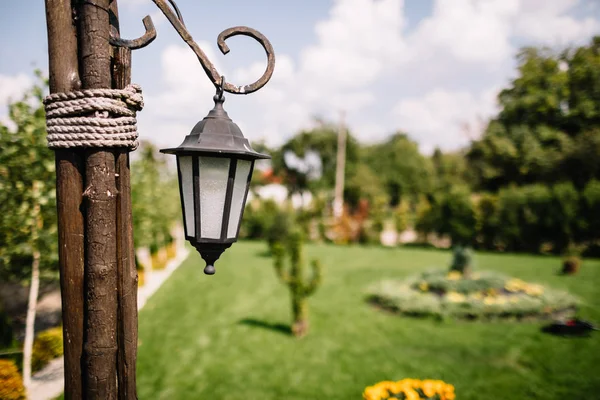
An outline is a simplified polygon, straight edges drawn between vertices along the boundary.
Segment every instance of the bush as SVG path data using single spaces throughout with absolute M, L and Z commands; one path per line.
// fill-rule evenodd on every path
M 582 215 L 586 216 L 583 236 L 586 240 L 597 241 L 600 239 L 600 181 L 596 180 L 592 180 L 587 184 L 582 193 Z
M 467 276 L 471 273 L 472 261 L 472 251 L 470 248 L 461 246 L 455 246 L 453 253 L 453 257 L 452 262 L 450 268 L 451 271 L 456 271 L 463 275 Z
M 271 250 L 276 243 L 284 243 L 288 240 L 291 231 L 295 224 L 294 216 L 290 213 L 283 210 L 278 210 L 275 214 L 270 224 L 266 229 L 266 236 L 268 244 Z
M 42 332 L 37 335 L 34 341 L 32 356 L 32 371 L 37 371 L 43 368 L 47 363 L 53 359 L 63 355 L 63 332 L 62 327 L 57 327 Z
M 241 222 L 239 237 L 241 238 L 254 239 L 263 239 L 267 238 L 267 232 L 273 223 L 275 215 L 279 212 L 279 207 L 274 201 L 270 200 L 260 201 L 262 200 L 257 199 L 248 204 L 245 209 L 243 218 Z
M 476 228 L 477 234 L 477 244 L 480 248 L 496 250 L 498 245 L 497 239 L 499 222 L 498 215 L 498 196 L 491 194 L 485 193 L 480 195 L 475 203 Z
M 407 200 L 402 200 L 394 210 L 394 222 L 396 230 L 399 234 L 407 230 L 410 224 L 411 216 L 411 209 L 410 204 Z
M 0 400 L 18 400 L 25 399 L 25 388 L 24 388 L 21 376 L 17 367 L 13 361 L 0 359 Z
M 556 184 L 552 189 L 553 199 L 552 220 L 551 239 L 555 246 L 555 250 L 560 251 L 567 249 L 574 239 L 578 230 L 578 218 L 580 207 L 579 193 L 571 182 Z

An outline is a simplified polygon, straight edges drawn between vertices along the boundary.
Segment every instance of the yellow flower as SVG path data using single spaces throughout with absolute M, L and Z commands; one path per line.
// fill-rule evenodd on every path
M 484 295 L 482 292 L 478 291 L 478 292 L 473 293 L 469 296 L 476 300 L 480 300 L 483 299 Z
M 542 295 L 543 293 L 543 288 L 541 285 L 533 284 L 528 284 L 525 288 L 525 290 L 524 290 L 527 295 L 537 297 Z
M 464 302 L 466 299 L 465 295 L 454 291 L 450 291 L 452 292 L 448 292 L 446 296 L 447 300 L 454 303 Z
M 433 397 L 437 392 L 437 388 L 434 383 L 434 381 L 428 380 L 427 380 L 423 382 L 422 389 L 424 394 L 428 397 Z
M 512 279 L 511 279 L 505 283 L 505 289 L 510 292 L 515 292 L 522 291 L 525 287 L 527 284 L 523 281 L 519 279 L 514 278 Z
M 486 296 L 483 301 L 485 305 L 491 305 L 496 303 L 496 299 L 494 297 Z
M 428 289 L 429 287 L 427 282 L 423 281 L 419 283 L 419 289 L 424 292 L 428 291 Z
M 458 271 L 452 271 L 448 273 L 447 278 L 447 279 L 452 281 L 461 279 L 462 278 L 462 274 Z

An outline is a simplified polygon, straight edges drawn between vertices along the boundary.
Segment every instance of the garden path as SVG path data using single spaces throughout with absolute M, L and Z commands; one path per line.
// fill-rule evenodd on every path
M 51 400 L 56 398 L 64 391 L 64 358 L 60 357 L 52 361 L 41 370 L 34 374 L 32 378 L 31 388 L 28 394 L 29 400 Z M 181 264 L 189 256 L 189 250 L 183 245 L 178 248 L 176 257 L 169 262 L 163 270 L 153 271 L 146 279 L 144 286 L 140 287 L 138 291 L 138 309 L 142 308 L 146 302 Z M 60 310 L 60 300 L 55 306 Z

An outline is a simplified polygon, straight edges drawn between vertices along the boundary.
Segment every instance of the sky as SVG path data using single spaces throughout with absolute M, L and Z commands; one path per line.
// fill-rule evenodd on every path
M 271 41 L 276 55 L 275 71 L 270 82 L 258 92 L 247 95 L 226 95 L 225 109 L 251 141 L 262 141 L 272 146 L 281 145 L 299 131 L 313 127 L 317 118 L 339 124 L 342 113 L 353 135 L 363 143 L 381 142 L 396 131 L 403 131 L 418 143 L 422 152 L 431 153 L 436 146 L 448 151 L 459 149 L 481 134 L 485 122 L 497 112 L 496 96 L 516 75 L 515 56 L 521 46 L 548 46 L 558 50 L 568 46 L 586 44 L 594 34 L 600 34 L 600 0 L 224 0 L 214 1 L 178 0 L 178 5 L 188 29 L 227 81 L 239 85 L 249 84 L 261 76 L 266 64 L 264 52 L 258 43 L 247 37 L 237 37 L 227 40 L 231 53 L 222 56 L 215 43 L 220 31 L 233 26 L 244 25 L 257 29 Z M 134 51 L 132 81 L 143 87 L 145 107 L 138 115 L 140 137 L 165 147 L 177 146 L 198 120 L 202 119 L 211 108 L 214 88 L 195 57 L 151 0 L 119 0 L 121 32 L 124 38 L 135 38 L 143 33 L 142 17 L 150 14 L 158 31 L 157 39 L 146 48 Z M 48 73 L 47 44 L 44 2 L 40 0 L 0 1 L 0 121 L 6 121 L 7 105 L 35 82 L 34 67 Z

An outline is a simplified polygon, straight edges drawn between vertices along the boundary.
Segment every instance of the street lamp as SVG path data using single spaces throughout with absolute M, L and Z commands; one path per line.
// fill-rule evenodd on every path
M 227 113 L 223 108 L 223 89 L 214 96 L 215 106 L 204 119 L 198 122 L 179 147 L 160 150 L 164 153 L 176 155 L 183 220 L 186 238 L 197 250 L 206 262 L 205 273 L 211 275 L 215 273 L 214 264 L 221 254 L 237 240 L 240 224 L 244 209 L 255 160 L 271 157 L 254 151 L 238 126 L 229 118 Z
M 187 30 L 180 12 L 173 0 L 153 0 L 170 22 L 182 38 L 195 53 L 205 72 L 218 90 L 214 98 L 215 106 L 204 119 L 198 122 L 179 147 L 160 150 L 161 152 L 176 155 L 183 220 L 186 239 L 194 246 L 206 262 L 205 273 L 211 275 L 215 273 L 214 264 L 221 254 L 236 241 L 246 201 L 247 194 L 255 160 L 271 157 L 254 151 L 239 128 L 228 116 L 223 108 L 224 92 L 236 94 L 249 94 L 262 88 L 272 76 L 275 60 L 272 46 L 266 37 L 256 30 L 241 26 L 226 29 L 218 36 L 217 43 L 222 53 L 227 54 L 229 49 L 225 41 L 232 36 L 241 35 L 253 38 L 261 44 L 267 55 L 267 67 L 262 76 L 254 83 L 244 86 L 235 86 L 225 81 Z M 144 47 L 154 39 L 156 35 L 150 16 L 144 18 L 146 33 L 137 40 L 124 40 L 111 31 L 111 45 L 134 49 Z

